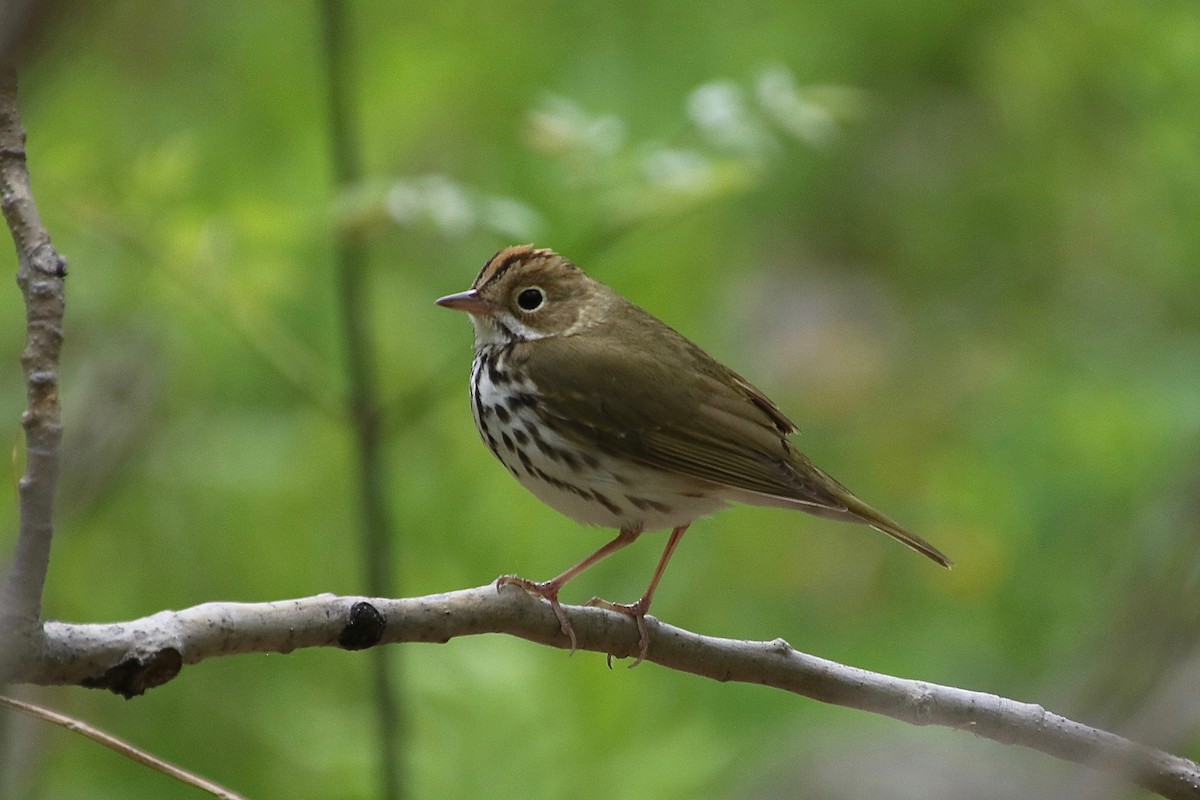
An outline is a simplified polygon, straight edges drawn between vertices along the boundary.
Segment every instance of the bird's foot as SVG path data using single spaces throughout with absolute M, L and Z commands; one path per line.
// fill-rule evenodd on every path
M 514 575 L 505 575 L 499 577 L 496 582 L 497 590 L 508 585 L 516 586 L 533 595 L 544 599 L 548 601 L 559 623 L 560 630 L 570 640 L 570 654 L 574 654 L 577 648 L 577 640 L 571 624 L 558 598 L 558 594 L 562 584 L 553 580 L 541 582 L 536 582 Z
M 636 667 L 644 661 L 647 654 L 649 642 L 649 636 L 646 618 L 649 606 L 648 599 L 644 597 L 632 604 L 615 603 L 598 597 L 594 597 L 585 605 L 601 608 L 623 614 L 632 617 L 636 624 L 639 635 L 639 646 L 637 658 L 630 666 L 630 668 Z M 611 653 L 609 659 L 611 667 Z

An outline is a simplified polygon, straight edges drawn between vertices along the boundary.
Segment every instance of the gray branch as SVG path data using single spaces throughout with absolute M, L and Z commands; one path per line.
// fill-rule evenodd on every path
M 329 646 L 357 649 L 397 642 L 443 643 L 457 636 L 501 633 L 564 649 L 568 645 L 548 604 L 512 586 L 498 592 L 494 584 L 455 592 L 405 599 L 358 598 L 329 595 L 266 603 L 208 603 L 180 611 L 164 611 L 139 620 L 112 624 L 44 623 L 44 646 L 39 656 L 24 662 L 21 673 L 0 678 L 39 684 L 79 684 L 133 696 L 176 677 L 183 665 L 240 653 L 288 653 L 298 648 Z M 650 619 L 649 662 L 721 681 L 738 681 L 774 687 L 821 701 L 885 715 L 915 725 L 938 725 L 1029 748 L 1120 777 L 1169 798 L 1200 798 L 1200 765 L 1024 703 L 989 694 L 875 673 L 798 652 L 781 639 L 770 642 L 737 641 L 699 635 Z M 626 657 L 634 656 L 639 640 L 634 624 L 625 616 L 596 608 L 569 606 L 568 611 L 581 649 Z
M 66 261 L 54 250 L 33 198 L 26 166 L 25 137 L 17 105 L 17 82 L 15 70 L 10 64 L 0 64 L 0 205 L 13 238 L 19 262 L 17 281 L 24 297 L 27 314 L 27 338 L 21 361 L 27 385 L 28 407 L 21 419 L 26 439 L 26 471 L 19 484 L 19 531 L 12 565 L 0 591 L 0 663 L 28 649 L 17 645 L 37 635 L 53 530 L 52 513 L 59 463 L 61 432 L 58 374 L 65 295 Z

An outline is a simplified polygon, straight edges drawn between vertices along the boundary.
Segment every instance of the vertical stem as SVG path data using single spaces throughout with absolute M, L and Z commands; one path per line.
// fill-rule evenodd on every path
M 17 282 L 24 297 L 27 314 L 27 338 L 21 361 L 27 384 L 28 407 L 22 416 L 27 456 L 26 471 L 19 484 L 19 531 L 11 569 L 0 592 L 0 645 L 12 645 L 6 639 L 15 633 L 33 635 L 41 618 L 42 598 L 49 563 L 53 530 L 52 514 L 59 468 L 59 449 L 62 433 L 58 381 L 65 296 L 66 261 L 54 250 L 33 198 L 26 163 L 25 138 L 17 103 L 17 74 L 12 64 L 0 64 L 0 205 L 14 241 L 19 263 Z M 19 647 L 0 646 L 4 659 L 20 658 Z
M 343 232 L 336 245 L 336 276 L 348 380 L 348 411 L 357 453 L 364 565 L 367 592 L 373 596 L 394 596 L 392 544 L 393 530 L 386 500 L 386 483 L 379 431 L 381 415 L 376 386 L 374 344 L 369 331 L 369 299 L 365 284 L 368 258 L 364 244 L 351 232 Z M 351 112 L 350 46 L 346 28 L 345 4 L 336 0 L 321 0 L 320 5 L 326 59 L 331 158 L 336 186 L 341 189 L 361 179 L 362 171 Z M 377 711 L 382 798 L 396 800 L 402 796 L 401 719 L 390 666 L 394 648 L 375 648 L 370 655 Z

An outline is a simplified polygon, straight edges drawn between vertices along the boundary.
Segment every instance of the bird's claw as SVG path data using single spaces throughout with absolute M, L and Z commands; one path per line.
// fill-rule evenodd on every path
M 533 595 L 547 600 L 558 621 L 561 632 L 570 640 L 570 655 L 574 654 L 577 648 L 577 640 L 571 624 L 558 598 L 558 593 L 562 586 L 552 581 L 538 582 L 529 580 L 515 575 L 503 575 L 496 580 L 497 591 L 508 585 L 516 586 Z
M 639 635 L 639 643 L 637 659 L 628 668 L 636 667 L 644 661 L 648 651 L 649 635 L 646 617 L 648 606 L 644 597 L 636 602 L 631 604 L 616 603 L 599 597 L 593 597 L 586 605 L 620 613 L 633 618 L 636 624 Z M 608 663 L 611 668 L 611 652 L 608 656 Z

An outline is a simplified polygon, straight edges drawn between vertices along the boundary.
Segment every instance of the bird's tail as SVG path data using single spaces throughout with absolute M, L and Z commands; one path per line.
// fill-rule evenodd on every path
M 864 503 L 852 494 L 847 491 L 845 496 L 839 498 L 847 511 L 843 518 L 861 522 L 897 540 L 946 568 L 953 568 L 953 562 L 936 547 L 921 537 L 909 531 L 895 521 Z

